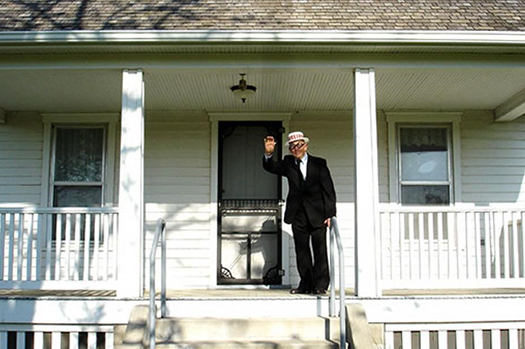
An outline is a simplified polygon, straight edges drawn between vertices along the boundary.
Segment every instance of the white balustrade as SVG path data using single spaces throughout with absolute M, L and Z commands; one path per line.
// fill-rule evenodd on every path
M 409 207 L 393 205 L 381 205 L 380 209 L 378 242 L 381 253 L 377 254 L 378 271 L 382 288 L 436 288 L 525 287 L 525 235 L 523 223 L 525 216 L 525 208 L 515 206 L 503 207 Z M 1 208 L 0 213 L 0 287 L 5 288 L 65 289 L 70 288 L 111 289 L 116 281 L 117 263 L 117 236 L 118 210 L 114 208 L 31 208 L 9 209 Z
M 5 209 L 1 208 L 0 213 L 0 287 L 5 288 L 61 288 L 83 288 L 106 289 L 113 287 L 112 283 L 116 281 L 117 213 L 117 208 L 35 208 Z
M 420 324 L 416 323 L 406 324 L 385 324 L 385 349 L 404 348 L 456 348 L 494 348 L 517 349 L 525 347 L 525 322 L 519 322 L 497 323 L 489 322 L 479 322 L 475 323 L 430 323 Z
M 69 348 L 71 349 L 80 348 L 97 349 L 95 348 L 114 349 L 114 339 L 113 326 L 83 325 L 84 326 L 66 325 L 37 325 L 33 324 L 27 325 L 22 324 L 18 325 L 0 325 L 0 348 L 9 348 L 13 347 L 18 348 Z
M 496 287 L 525 287 L 525 237 L 523 225 L 525 214 L 525 208 L 515 207 L 498 208 L 486 207 L 405 207 L 382 205 L 380 212 L 380 228 L 379 241 L 381 253 L 378 257 L 379 272 L 383 288 L 397 288 Z

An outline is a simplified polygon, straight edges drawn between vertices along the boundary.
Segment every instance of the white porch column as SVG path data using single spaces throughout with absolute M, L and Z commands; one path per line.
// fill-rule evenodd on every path
M 143 74 L 141 70 L 124 70 L 123 75 L 123 86 L 121 120 L 120 178 L 119 185 L 119 228 L 118 251 L 118 276 L 117 297 L 140 297 L 143 293 L 143 274 L 144 208 L 143 193 L 144 181 L 143 176 L 144 168 L 144 93 Z
M 354 133 L 355 187 L 355 290 L 357 296 L 372 297 L 381 295 L 376 274 L 376 256 L 375 239 L 378 228 L 378 205 L 379 201 L 378 186 L 377 134 L 375 90 L 375 74 L 373 69 L 354 69 L 354 89 L 355 93 L 354 106 Z

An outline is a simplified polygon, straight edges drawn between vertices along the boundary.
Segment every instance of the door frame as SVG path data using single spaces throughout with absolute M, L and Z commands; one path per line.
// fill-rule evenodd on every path
M 280 121 L 285 131 L 283 134 L 281 142 L 286 142 L 286 131 L 289 130 L 289 126 L 292 113 L 260 113 L 256 112 L 250 113 L 235 113 L 208 113 L 209 118 L 211 125 L 210 129 L 211 133 L 210 137 L 211 141 L 210 168 L 210 220 L 209 273 L 209 288 L 214 288 L 218 287 L 217 271 L 218 257 L 218 218 L 219 158 L 219 121 L 255 122 Z M 290 285 L 290 280 L 289 269 L 290 261 L 289 250 L 291 234 L 291 228 L 283 223 L 282 226 L 282 242 L 281 246 L 282 254 L 281 267 L 286 271 L 282 279 L 282 285 Z M 287 181 L 283 178 L 282 183 L 282 200 L 284 200 L 288 191 Z M 282 222 L 284 217 L 281 217 Z M 220 285 L 221 288 L 225 285 Z

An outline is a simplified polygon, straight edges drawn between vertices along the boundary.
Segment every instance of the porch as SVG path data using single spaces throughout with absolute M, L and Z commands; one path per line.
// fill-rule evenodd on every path
M 14 33 L 3 44 L 9 54 L 1 63 L 0 76 L 11 84 L 0 87 L 0 130 L 2 145 L 1 273 L 0 287 L 28 289 L 117 289 L 121 297 L 140 297 L 145 287 L 148 244 L 151 236 L 151 223 L 159 217 L 167 217 L 172 259 L 173 288 L 214 288 L 217 284 L 217 224 L 219 123 L 224 120 L 279 121 L 286 130 L 301 129 L 316 142 L 315 153 L 326 158 L 334 175 L 347 259 L 347 287 L 354 287 L 358 295 L 376 296 L 396 288 L 522 287 L 524 278 L 522 212 L 518 205 L 523 202 L 522 123 L 519 119 L 524 104 L 521 36 L 517 36 L 515 45 L 498 45 L 507 35 L 487 33 L 465 37 L 459 33 L 412 36 L 409 32 L 374 38 L 358 33 L 295 33 L 291 35 L 260 36 L 255 31 L 239 38 L 236 33 L 157 32 L 154 41 L 148 33 L 136 32 L 113 36 L 76 33 L 74 44 L 61 33 L 41 33 L 37 42 Z M 449 208 L 402 208 L 385 203 L 398 202 L 396 123 L 439 124 L 447 133 Z M 55 178 L 56 129 L 73 127 L 91 125 L 98 130 L 101 163 L 97 178 L 79 182 L 74 178 Z M 84 186 L 97 187 L 97 205 L 119 207 L 109 209 L 53 209 L 55 188 Z M 244 103 L 232 95 L 230 87 L 238 81 L 240 73 L 246 73 L 247 82 L 259 87 L 253 98 Z M 282 243 L 285 285 L 294 284 L 293 248 L 289 239 Z M 493 202 L 509 203 L 501 212 L 490 208 Z M 497 176 L 500 165 L 509 173 L 505 176 Z M 461 208 L 461 203 L 472 203 L 476 209 Z M 103 44 L 121 38 L 118 45 Z M 443 42 L 451 45 L 443 53 Z M 24 57 L 23 64 L 15 58 Z
M 1 78 L 10 83 L 0 86 L 0 290 L 1 327 L 0 343 L 77 343 L 113 343 L 119 327 L 125 325 L 133 308 L 147 303 L 144 294 L 153 221 L 162 216 L 168 222 L 170 280 L 168 309 L 171 316 L 265 316 L 270 315 L 327 316 L 328 298 L 307 295 L 293 297 L 286 289 L 217 289 L 217 210 L 219 194 L 219 123 L 226 121 L 277 121 L 287 130 L 302 129 L 312 140 L 312 152 L 328 160 L 338 194 L 338 213 L 346 257 L 347 303 L 363 303 L 370 323 L 378 325 L 386 347 L 435 347 L 436 341 L 458 347 L 518 348 L 523 346 L 525 272 L 524 203 L 523 110 L 525 103 L 522 34 L 491 33 L 327 33 L 221 33 L 213 32 L 41 33 L 34 37 L 25 33 L 11 33 L 2 42 Z M 444 140 L 438 145 L 446 149 L 447 176 L 425 184 L 446 186 L 446 206 L 397 206 L 402 201 L 399 132 L 405 126 L 439 127 Z M 56 178 L 57 131 L 82 128 L 97 129 L 100 166 L 95 178 Z M 94 203 L 111 208 L 55 208 L 55 190 L 89 185 L 98 195 Z M 283 227 L 283 288 L 296 283 L 290 227 Z M 257 93 L 244 104 L 229 90 L 242 72 L 249 83 L 257 86 Z

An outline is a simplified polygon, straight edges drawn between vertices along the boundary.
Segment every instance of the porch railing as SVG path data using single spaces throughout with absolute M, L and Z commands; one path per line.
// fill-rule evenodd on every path
M 339 298 L 340 303 L 339 306 L 340 328 L 340 348 L 346 348 L 346 313 L 345 278 L 345 274 L 344 251 L 338 225 L 337 217 L 333 217 L 331 221 L 329 246 L 330 250 L 330 286 L 329 309 L 329 315 L 334 318 L 335 314 L 335 302 L 336 276 L 335 255 L 337 249 L 339 269 Z
M 117 208 L 16 208 L 10 209 L 0 208 L 0 288 L 48 289 L 110 289 L 115 286 L 117 266 Z
M 494 287 L 525 287 L 525 237 L 523 224 L 525 223 L 525 207 L 403 207 L 383 205 L 380 210 L 380 232 L 379 241 L 381 253 L 377 256 L 383 288 L 415 288 Z
M 156 307 L 155 303 L 156 289 L 156 253 L 159 246 L 159 242 L 160 240 L 161 254 L 161 293 L 160 297 L 161 301 L 161 318 L 166 318 L 166 262 L 166 249 L 167 251 L 166 242 L 166 230 L 165 232 L 166 223 L 162 218 L 158 218 L 156 225 L 156 229 L 149 256 L 150 260 L 150 283 L 149 306 L 149 348 L 154 349 L 156 345 Z

